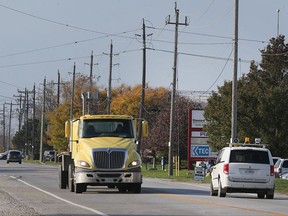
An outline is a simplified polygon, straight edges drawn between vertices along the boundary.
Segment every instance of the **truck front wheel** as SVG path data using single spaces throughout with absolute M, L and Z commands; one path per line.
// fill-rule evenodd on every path
M 62 165 L 60 165 L 59 168 L 58 172 L 59 174 L 59 180 L 58 178 L 59 184 L 59 188 L 62 189 L 66 189 L 68 182 L 68 173 L 67 171 L 63 171 L 62 169 Z
M 81 193 L 86 191 L 87 190 L 87 186 L 84 184 L 80 183 L 76 184 L 78 183 L 74 183 L 74 189 L 75 193 Z
M 141 193 L 141 183 L 136 183 L 132 185 L 131 185 L 129 189 L 129 191 L 133 192 L 134 193 Z
M 68 185 L 70 192 L 74 192 L 74 170 L 73 166 L 74 168 L 73 164 L 69 164 L 68 171 Z

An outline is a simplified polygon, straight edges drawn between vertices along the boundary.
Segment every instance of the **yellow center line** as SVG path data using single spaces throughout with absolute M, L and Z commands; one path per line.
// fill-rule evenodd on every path
M 231 208 L 238 209 L 246 211 L 262 213 L 279 216 L 288 216 L 288 214 L 281 213 L 268 211 L 255 209 L 242 207 L 231 205 L 220 203 L 204 201 L 199 200 L 195 199 L 188 198 L 170 194 L 160 194 L 158 195 L 162 196 L 175 199 L 181 200 L 183 201 L 196 203 L 203 204 L 211 206 L 219 206 Z

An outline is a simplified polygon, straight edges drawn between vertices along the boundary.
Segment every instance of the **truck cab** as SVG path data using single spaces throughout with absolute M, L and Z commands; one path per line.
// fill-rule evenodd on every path
M 141 166 L 142 164 L 140 155 L 137 151 L 136 128 L 135 126 L 136 122 L 131 116 L 123 115 L 85 115 L 75 120 L 66 122 L 65 127 L 65 135 L 69 140 L 69 147 L 70 151 L 66 154 L 62 154 L 62 163 L 59 169 L 59 186 L 63 189 L 68 187 L 71 192 L 81 193 L 87 191 L 87 186 L 106 186 L 109 188 L 117 188 L 121 192 L 128 192 L 140 193 L 142 181 Z M 147 123 L 144 121 L 142 125 L 142 135 L 147 136 Z

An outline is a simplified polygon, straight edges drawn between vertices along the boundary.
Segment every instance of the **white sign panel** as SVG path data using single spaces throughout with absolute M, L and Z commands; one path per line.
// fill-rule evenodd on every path
M 194 137 L 196 138 L 192 137 L 191 140 L 191 144 L 195 144 L 195 145 L 199 144 L 206 145 L 208 144 L 208 138 Z
M 202 137 L 200 138 L 206 137 L 204 138 L 208 137 L 208 133 L 203 131 L 192 131 L 192 137 Z
M 195 167 L 194 172 L 194 180 L 198 180 L 203 181 L 205 176 L 205 171 L 203 167 Z
M 203 127 L 206 123 L 206 121 L 204 117 L 204 110 L 192 110 L 192 122 L 191 124 L 192 128 L 203 128 Z

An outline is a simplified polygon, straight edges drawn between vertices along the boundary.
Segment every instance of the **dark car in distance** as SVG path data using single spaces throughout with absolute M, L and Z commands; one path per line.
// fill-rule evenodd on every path
M 7 164 L 10 162 L 18 162 L 20 165 L 22 162 L 22 152 L 21 152 L 17 150 L 9 150 L 7 156 L 7 161 L 6 159 Z

